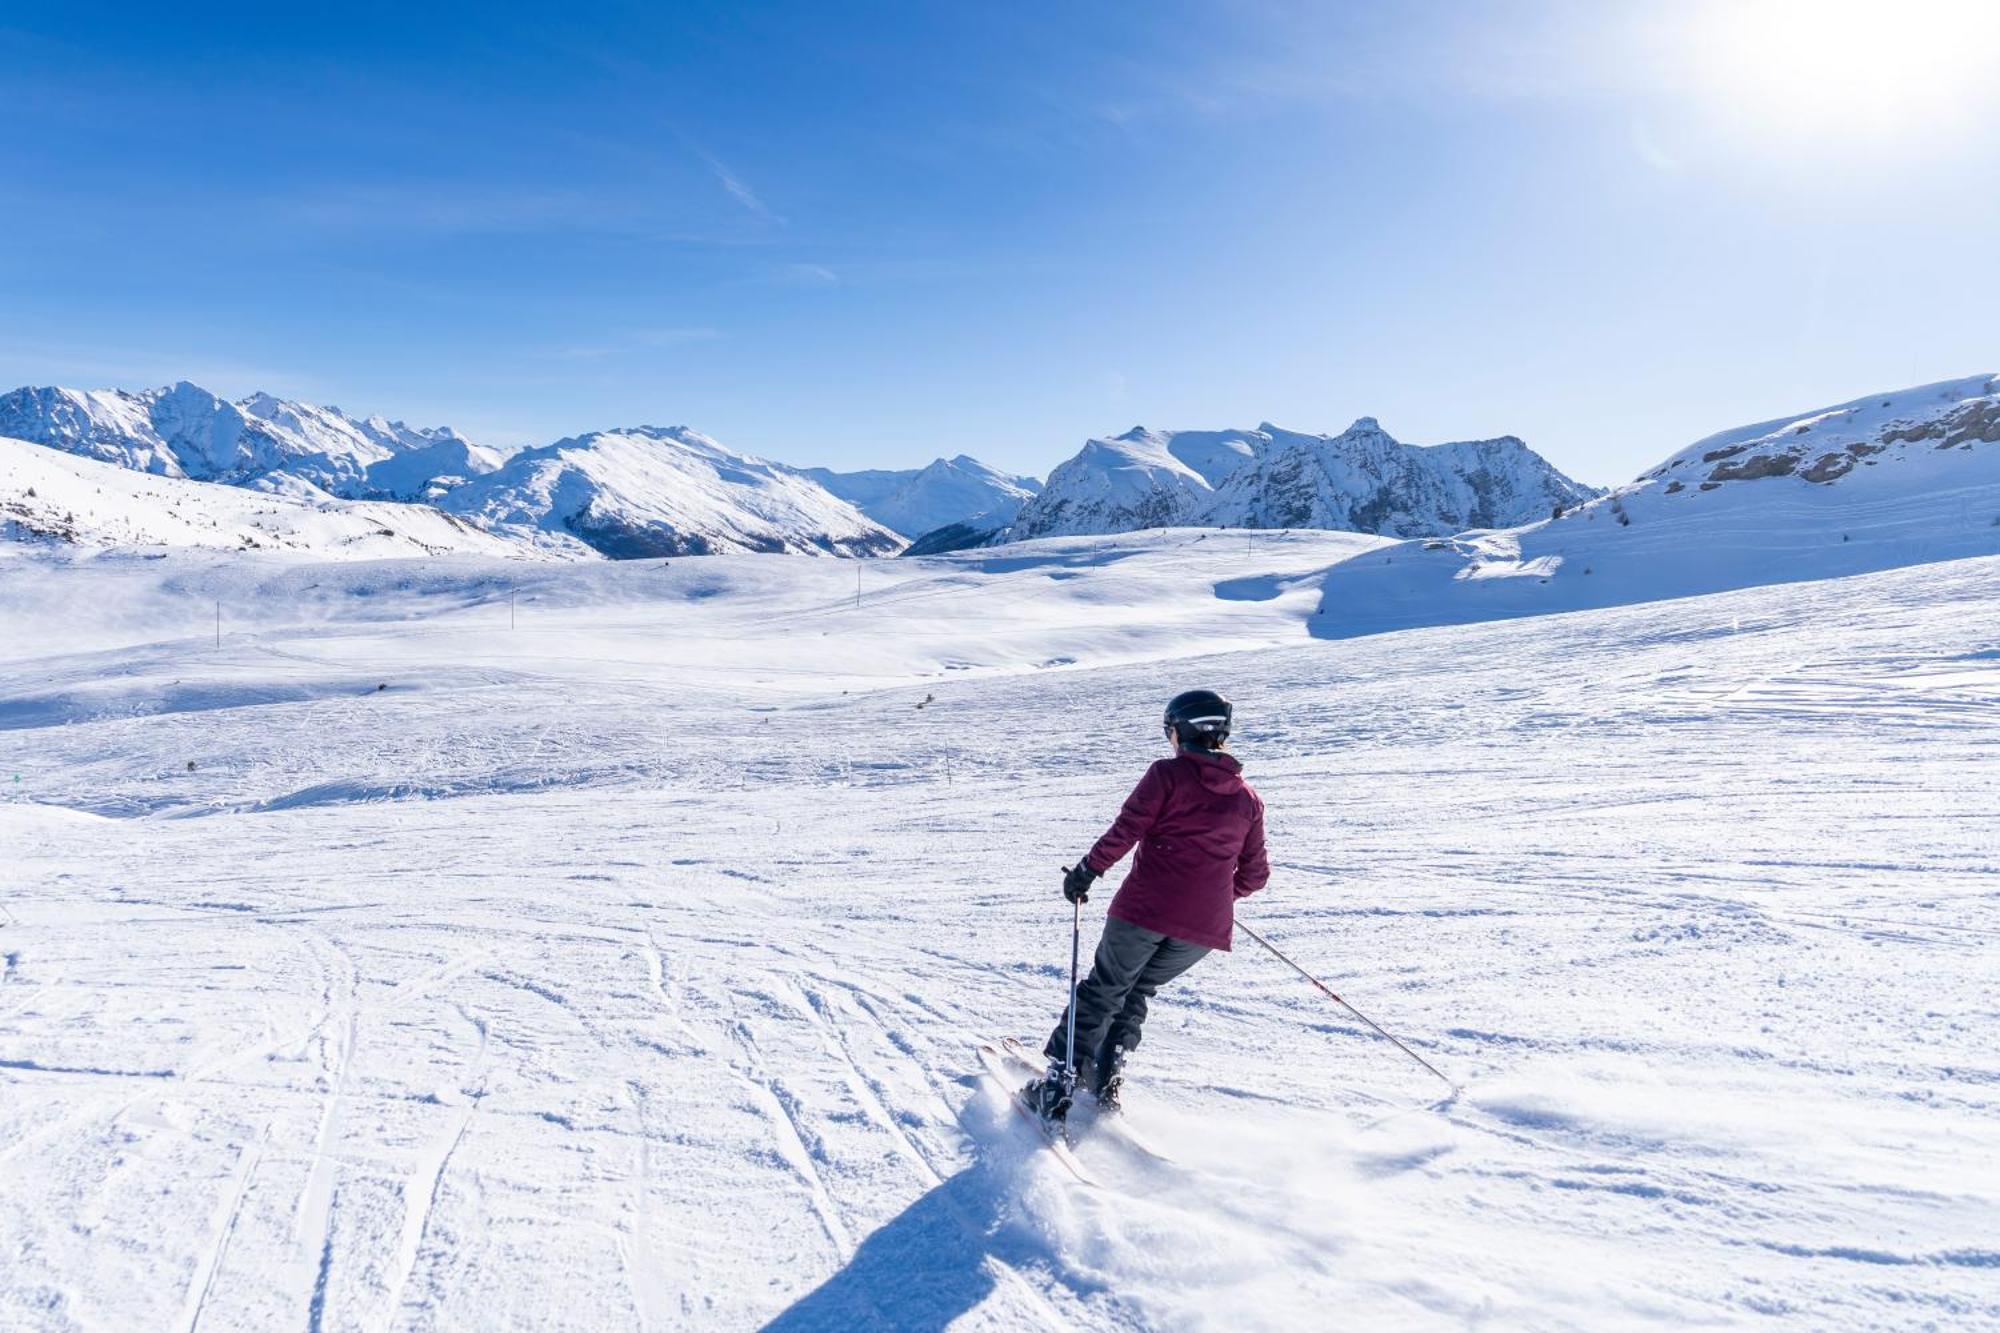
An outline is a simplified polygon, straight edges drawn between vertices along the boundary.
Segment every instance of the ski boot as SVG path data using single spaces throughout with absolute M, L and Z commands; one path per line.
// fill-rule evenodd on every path
M 1023 1090 L 1028 1105 L 1046 1120 L 1058 1124 L 1065 1121 L 1074 1099 L 1075 1077 L 1066 1063 L 1060 1060 L 1052 1060 L 1044 1076 L 1029 1083 Z
M 1111 1116 L 1119 1114 L 1122 1108 L 1121 1098 L 1125 1061 L 1125 1050 L 1121 1045 L 1112 1049 L 1105 1076 L 1096 1089 L 1096 1101 L 1100 1115 Z

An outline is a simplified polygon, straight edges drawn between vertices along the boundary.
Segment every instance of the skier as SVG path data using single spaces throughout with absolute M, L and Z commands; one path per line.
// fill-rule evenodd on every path
M 1261 800 L 1241 776 L 1241 764 L 1225 751 L 1234 709 L 1228 700 L 1209 689 L 1179 693 L 1167 704 L 1162 725 L 1174 755 L 1153 763 L 1124 804 L 1115 822 L 1076 865 L 1065 870 L 1063 893 L 1073 904 L 1087 902 L 1090 885 L 1137 845 L 1134 866 L 1113 899 L 1089 974 L 1076 988 L 1074 1046 L 1077 1068 L 1071 1069 L 1068 1009 L 1043 1048 L 1051 1062 L 1047 1074 L 1028 1088 L 1029 1102 L 1051 1120 L 1066 1117 L 1077 1086 L 1091 1090 L 1102 1112 L 1117 1112 L 1126 1058 L 1138 1045 L 1149 1002 L 1161 985 L 1176 978 L 1213 949 L 1230 949 L 1235 900 L 1263 888 L 1269 877 Z

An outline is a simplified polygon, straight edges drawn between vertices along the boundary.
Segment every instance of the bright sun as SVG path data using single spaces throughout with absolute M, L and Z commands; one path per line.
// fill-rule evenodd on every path
M 1722 0 L 1705 6 L 1689 31 L 1692 63 L 1710 101 L 1734 126 L 1746 132 L 1796 138 L 1911 143 L 1928 134 L 1982 128 L 2000 82 L 2000 0 Z

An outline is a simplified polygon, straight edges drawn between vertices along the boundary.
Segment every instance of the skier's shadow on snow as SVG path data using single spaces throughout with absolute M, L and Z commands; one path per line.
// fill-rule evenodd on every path
M 943 1181 L 864 1239 L 846 1265 L 767 1324 L 764 1333 L 806 1333 L 863 1328 L 939 1330 L 979 1304 L 993 1291 L 997 1280 L 991 1260 L 1023 1262 L 1028 1246 L 999 1232 L 1002 1186 L 994 1170 L 982 1161 Z

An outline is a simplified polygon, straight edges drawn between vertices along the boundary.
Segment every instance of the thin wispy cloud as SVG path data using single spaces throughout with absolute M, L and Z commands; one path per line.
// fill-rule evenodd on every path
M 688 226 L 691 220 L 682 210 L 621 188 L 549 189 L 485 183 L 357 182 L 264 197 L 251 203 L 287 228 L 326 234 L 385 234 L 435 237 L 556 234 L 617 236 L 678 247 L 705 249 L 753 248 L 769 243 L 769 237 Z
M 710 169 L 729 195 L 755 215 L 776 222 L 782 222 L 743 180 L 718 161 L 709 158 Z
M 1587 0 L 1514 0 L 1473 9 L 1441 0 L 1424 0 L 1401 7 L 1275 6 L 1247 10 L 1244 23 L 1213 49 L 1177 48 L 1177 77 L 1162 78 L 1139 56 L 1116 57 L 1077 110 L 1119 129 L 1173 119 L 1208 121 L 1266 116 L 1317 105 L 1412 102 L 1430 105 L 1447 96 L 1490 102 L 1551 102 L 1624 97 L 1660 86 L 1664 63 L 1659 53 L 1666 30 L 1693 7 L 1653 0 L 1607 7 Z
M 788 220 L 767 204 L 743 176 L 702 144 L 674 117 L 663 115 L 655 104 L 648 102 L 623 109 L 627 123 L 650 128 L 677 142 L 702 164 L 728 197 L 748 213 L 762 221 L 784 227 Z M 578 52 L 578 57 L 598 67 L 612 85 L 649 83 L 656 74 L 650 65 L 623 52 L 601 49 Z M 621 143 L 606 144 L 602 136 L 588 136 L 593 144 L 624 154 L 633 150 Z
M 986 280 L 1003 273 L 1020 277 L 1049 271 L 1050 266 L 1034 259 L 1010 259 L 1004 262 L 946 257 L 870 257 L 859 255 L 840 259 L 832 264 L 804 261 L 782 264 L 752 275 L 751 280 L 775 286 L 811 288 L 869 288 L 887 286 L 918 286 Z
M 769 207 L 744 179 L 720 159 L 683 132 L 678 135 L 687 147 L 703 164 L 729 197 L 745 210 L 760 219 L 780 226 L 785 225 L 786 220 Z

